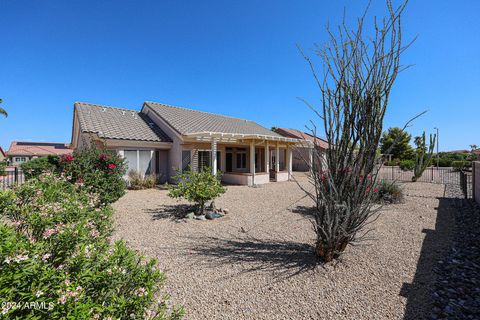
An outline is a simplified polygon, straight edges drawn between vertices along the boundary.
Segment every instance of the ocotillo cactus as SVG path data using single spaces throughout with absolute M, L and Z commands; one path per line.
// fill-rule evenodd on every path
M 415 182 L 421 177 L 426 168 L 430 165 L 436 141 L 436 134 L 430 134 L 430 143 L 427 148 L 426 141 L 426 135 L 424 131 L 422 136 L 417 147 L 416 158 L 414 170 L 414 176 L 412 177 L 412 181 Z

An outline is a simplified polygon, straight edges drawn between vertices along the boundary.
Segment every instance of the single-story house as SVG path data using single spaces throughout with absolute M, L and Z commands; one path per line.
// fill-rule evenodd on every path
M 68 144 L 62 143 L 38 142 L 13 141 L 11 144 L 9 149 L 6 153 L 10 165 L 17 166 L 23 163 L 38 157 L 42 157 L 50 155 L 56 155 L 60 156 L 72 153 L 73 151 Z
M 204 167 L 210 167 L 214 173 L 221 170 L 223 182 L 232 184 L 253 185 L 268 183 L 272 181 L 285 181 L 291 179 L 292 165 L 292 150 L 300 141 L 295 138 L 285 137 L 266 128 L 252 121 L 153 102 L 145 102 L 140 111 L 80 102 L 75 102 L 74 107 L 72 138 L 72 148 L 81 148 L 91 143 L 102 144 L 108 149 L 115 150 L 126 159 L 128 170 L 135 170 L 145 175 L 155 174 L 161 181 L 169 181 L 180 170 L 200 170 Z
M 300 131 L 295 129 L 285 128 L 275 128 L 275 132 L 285 137 L 297 139 L 308 143 L 298 144 L 293 150 L 292 154 L 293 158 L 292 161 L 292 165 L 293 171 L 298 171 L 305 172 L 309 171 L 312 160 L 312 144 L 318 152 L 321 154 L 327 150 L 329 146 L 328 142 L 321 138 L 305 132 Z

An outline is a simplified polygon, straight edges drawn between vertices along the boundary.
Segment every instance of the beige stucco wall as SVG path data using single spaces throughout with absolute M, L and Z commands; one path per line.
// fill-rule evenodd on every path
M 226 173 L 222 175 L 222 181 L 229 184 L 242 185 L 247 185 L 251 186 L 254 184 L 253 181 L 253 175 L 249 174 L 230 174 Z M 270 182 L 268 173 L 257 173 L 259 174 L 255 174 L 255 183 L 256 185 L 265 184 Z
M 277 172 L 276 175 L 276 179 L 274 179 L 278 182 L 284 181 L 288 181 L 289 179 L 289 177 L 288 172 Z

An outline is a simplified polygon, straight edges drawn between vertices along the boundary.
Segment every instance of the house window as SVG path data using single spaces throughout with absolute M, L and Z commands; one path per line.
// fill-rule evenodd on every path
M 144 175 L 149 175 L 153 173 L 152 166 L 152 154 L 153 154 L 151 150 L 124 150 L 124 157 L 126 160 L 127 168 L 128 168 L 127 172 L 134 170 Z
M 26 162 L 26 157 L 15 157 L 15 162 L 19 163 L 20 162 Z
M 237 149 L 236 156 L 236 168 L 239 169 L 246 169 L 247 167 L 246 150 L 244 149 Z
M 189 150 L 183 150 L 182 153 L 182 171 L 186 171 L 190 170 L 191 164 L 191 151 Z
M 198 171 L 202 171 L 204 167 L 212 167 L 212 162 L 211 151 L 209 150 L 205 150 L 203 151 L 198 151 Z M 221 155 L 220 151 L 217 151 L 217 170 L 220 170 L 221 164 Z
M 139 150 L 139 172 L 143 174 L 144 175 L 149 175 L 153 173 L 152 170 L 152 152 L 149 150 Z
M 210 151 L 199 151 L 198 154 L 198 170 L 201 171 L 206 167 L 210 167 L 211 162 L 210 155 Z

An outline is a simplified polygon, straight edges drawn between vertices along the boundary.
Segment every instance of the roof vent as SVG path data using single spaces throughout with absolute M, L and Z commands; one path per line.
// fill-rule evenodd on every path
M 122 115 L 125 115 L 125 111 L 122 111 Z
M 103 106 L 102 112 L 106 112 L 106 108 L 104 107 Z

